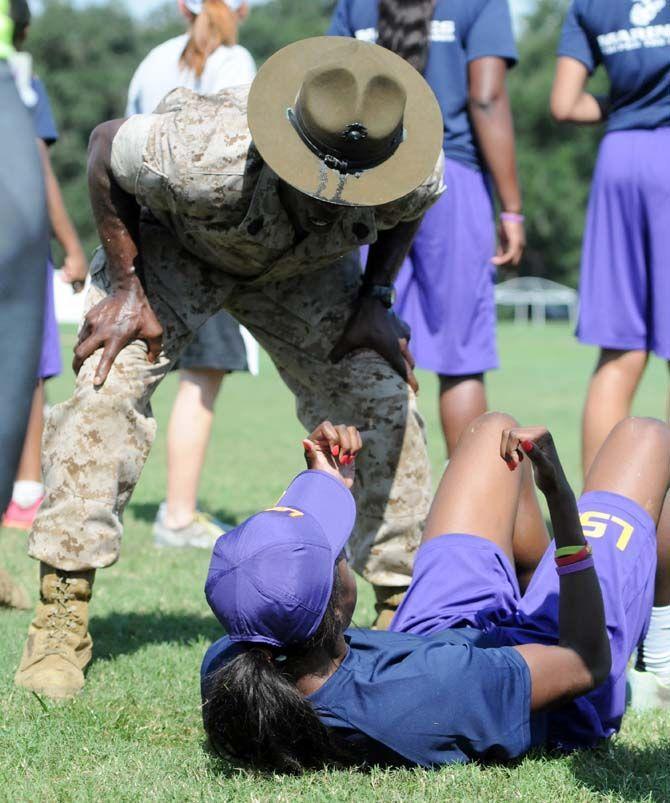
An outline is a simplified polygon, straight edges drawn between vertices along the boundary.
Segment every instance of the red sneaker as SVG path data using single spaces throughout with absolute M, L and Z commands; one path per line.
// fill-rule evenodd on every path
M 17 529 L 27 531 L 31 529 L 38 510 L 45 496 L 41 496 L 34 504 L 29 507 L 25 508 L 19 505 L 12 499 L 4 515 L 2 523 L 3 527 Z

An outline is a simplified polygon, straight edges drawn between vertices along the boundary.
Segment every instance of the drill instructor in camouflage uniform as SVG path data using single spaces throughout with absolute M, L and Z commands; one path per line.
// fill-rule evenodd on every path
M 83 670 L 93 654 L 87 615 L 95 571 L 118 560 L 122 530 L 121 517 L 149 452 L 156 428 L 149 403 L 152 393 L 199 325 L 223 307 L 244 324 L 267 350 L 296 399 L 298 416 L 308 430 L 324 419 L 349 422 L 363 432 L 365 448 L 358 460 L 358 525 L 351 542 L 354 568 L 375 585 L 380 606 L 389 608 L 408 583 L 431 488 L 422 422 L 415 407 L 415 383 L 403 327 L 392 314 L 392 282 L 424 212 L 441 193 L 441 116 L 434 96 L 418 72 L 386 49 L 349 39 L 323 36 L 286 46 L 264 65 L 251 87 L 238 87 L 207 97 L 176 89 L 154 113 L 103 124 L 92 134 L 88 182 L 102 246 L 92 264 L 92 288 L 73 363 L 78 374 L 74 397 L 53 409 L 45 433 L 43 461 L 47 493 L 29 540 L 29 554 L 41 562 L 41 598 L 16 677 L 17 684 L 54 697 L 70 697 L 84 686 Z M 358 248 L 372 244 L 362 279 Z

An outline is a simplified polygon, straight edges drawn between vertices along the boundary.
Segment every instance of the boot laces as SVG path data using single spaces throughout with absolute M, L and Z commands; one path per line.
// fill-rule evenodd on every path
M 47 633 L 49 650 L 59 651 L 68 635 L 75 631 L 81 623 L 74 606 L 70 604 L 76 597 L 72 587 L 73 579 L 65 577 L 58 577 L 52 600 L 47 617 Z

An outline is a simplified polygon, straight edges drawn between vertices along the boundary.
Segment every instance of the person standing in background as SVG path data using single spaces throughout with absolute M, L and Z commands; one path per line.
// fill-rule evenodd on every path
M 200 329 L 179 359 L 179 385 L 168 428 L 168 466 L 167 499 L 160 506 L 154 525 L 154 538 L 157 545 L 210 548 L 223 530 L 230 527 L 197 508 L 197 492 L 212 428 L 214 405 L 225 375 L 231 371 L 248 370 L 247 353 L 238 323 L 228 312 L 221 311 L 208 320 Z M 227 87 L 251 83 L 255 75 L 255 63 L 250 53 L 236 42 L 238 23 L 248 14 L 248 5 L 240 0 L 179 0 L 179 6 L 189 21 L 189 33 L 168 40 L 151 51 L 138 68 L 130 84 L 126 116 L 152 113 L 168 93 L 179 87 L 186 87 L 202 94 L 214 94 Z
M 483 375 L 498 366 L 495 333 L 496 318 L 494 298 L 495 266 L 519 265 L 525 242 L 520 190 L 517 178 L 513 121 L 506 86 L 506 70 L 515 64 L 517 56 L 507 0 L 339 0 L 328 33 L 377 42 L 404 57 L 423 74 L 436 96 L 443 113 L 446 193 L 426 214 L 407 259 L 396 280 L 396 313 L 412 327 L 412 351 L 419 367 L 438 373 L 440 414 L 448 455 L 452 453 L 465 426 L 488 409 Z M 491 178 L 500 203 L 499 243 L 496 254 Z
M 44 495 L 41 472 L 41 442 L 44 420 L 45 392 L 44 381 L 61 373 L 62 367 L 59 332 L 55 314 L 53 279 L 53 264 L 50 257 L 47 267 L 42 348 L 28 426 L 10 503 L 4 515 L 3 526 L 29 531 Z M 83 288 L 88 266 L 82 245 L 66 209 L 58 182 L 52 168 L 48 150 L 59 138 L 46 89 L 40 79 L 31 74 L 29 87 L 33 96 L 29 98 L 31 112 L 45 179 L 47 204 L 52 233 L 64 251 L 64 262 L 60 277 L 80 292 Z M 23 48 L 31 18 L 27 13 L 14 24 L 13 46 L 18 50 Z
M 44 184 L 30 117 L 18 94 L 8 62 L 12 54 L 13 20 L 29 13 L 25 0 L 0 1 L 0 161 L 0 369 L 7 381 L 0 383 L 0 509 L 4 510 L 9 501 L 27 425 L 42 339 L 45 276 L 48 248 L 47 220 Z M 27 607 L 29 603 L 27 596 L 4 570 L 0 569 L 0 606 Z
M 667 311 L 670 289 L 668 258 L 670 251 L 670 74 L 670 5 L 666 2 L 633 2 L 629 0 L 594 0 L 571 4 L 563 29 L 550 107 L 555 120 L 583 124 L 606 124 L 592 185 L 583 245 L 580 284 L 580 308 L 577 335 L 580 342 L 601 347 L 591 380 L 583 413 L 582 467 L 585 476 L 597 452 L 613 427 L 630 413 L 632 402 L 651 352 L 670 362 L 670 317 Z M 584 90 L 590 75 L 602 63 L 610 81 L 609 98 L 596 97 Z
M 663 0 L 632 2 L 628 0 L 573 0 L 566 18 L 558 50 L 558 60 L 551 100 L 551 112 L 557 121 L 584 124 L 606 123 L 592 185 L 583 244 L 580 284 L 580 308 L 577 335 L 580 342 L 600 346 L 600 351 L 584 406 L 582 457 L 584 475 L 590 470 L 598 450 L 619 421 L 627 417 L 651 351 L 670 363 L 670 272 L 668 268 L 670 246 L 670 5 Z M 666 705 L 670 697 L 670 586 L 657 582 L 648 632 L 638 652 L 636 667 L 629 672 L 632 706 L 639 709 Z M 608 98 L 596 97 L 585 90 L 590 75 L 602 63 L 611 84 Z

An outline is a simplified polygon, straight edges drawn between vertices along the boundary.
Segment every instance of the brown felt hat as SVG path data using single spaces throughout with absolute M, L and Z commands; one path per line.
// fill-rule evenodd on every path
M 421 75 L 404 60 L 385 48 L 345 37 L 316 37 L 291 44 L 274 54 L 263 66 L 253 82 L 248 99 L 248 122 L 253 140 L 262 158 L 279 177 L 302 193 L 336 204 L 362 206 L 378 206 L 405 196 L 421 184 L 433 171 L 442 146 L 443 126 L 440 109 L 432 91 Z

